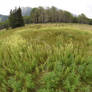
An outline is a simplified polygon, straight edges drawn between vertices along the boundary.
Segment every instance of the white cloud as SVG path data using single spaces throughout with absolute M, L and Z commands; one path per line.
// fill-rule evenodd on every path
M 71 12 L 74 14 L 79 14 L 83 13 L 87 15 L 87 17 L 91 17 L 92 19 L 92 0 L 1 0 L 0 5 L 0 14 L 9 14 L 10 9 L 11 9 L 17 6 L 18 8 L 18 6 L 22 6 L 27 7 L 25 6 L 33 7 L 44 6 L 45 7 L 50 6 L 48 7 L 55 6 L 58 8 L 70 11 Z

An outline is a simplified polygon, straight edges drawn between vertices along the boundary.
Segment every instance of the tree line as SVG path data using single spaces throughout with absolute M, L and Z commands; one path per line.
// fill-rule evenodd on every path
M 75 23 L 88 24 L 92 24 L 92 20 L 86 17 L 87 16 L 83 14 L 83 13 L 78 16 L 76 16 L 69 12 L 64 10 L 59 9 L 53 6 L 54 7 L 48 8 L 50 7 L 46 8 L 41 7 L 35 8 L 33 8 L 29 17 L 27 18 L 25 18 L 25 23 L 63 23 L 61 22 L 66 23 Z
M 0 24 L 0 28 L 2 29 L 3 28 L 7 28 L 9 27 L 14 28 L 24 26 L 25 24 L 29 24 L 33 23 L 37 24 L 38 23 L 77 23 L 84 24 L 88 24 L 92 25 L 92 19 L 90 19 L 84 14 L 83 13 L 77 16 L 76 16 L 69 12 L 61 9 L 59 9 L 53 6 L 54 7 L 48 8 L 50 7 L 46 8 L 41 7 L 35 8 L 34 7 L 30 13 L 30 16 L 22 16 L 22 12 L 20 6 L 19 8 L 15 8 L 15 9 L 10 11 L 10 14 L 8 20 Z

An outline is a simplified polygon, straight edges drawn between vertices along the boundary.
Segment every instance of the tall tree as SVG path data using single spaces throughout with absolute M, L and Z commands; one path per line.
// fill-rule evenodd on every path
M 64 20 L 65 23 L 69 23 L 73 22 L 73 16 L 70 12 L 66 11 L 64 11 L 64 18 L 63 16 Z
M 44 21 L 45 23 L 46 13 L 43 7 L 39 7 L 38 10 L 40 15 L 39 18 L 39 23 L 44 23 Z
M 57 22 L 57 16 L 58 18 L 57 12 L 57 8 L 53 6 L 52 8 L 51 6 L 51 22 Z
M 31 12 L 31 22 L 34 23 L 39 23 L 39 17 L 40 15 L 39 8 L 33 8 Z
M 46 13 L 46 16 L 45 21 L 47 22 L 51 22 L 51 10 L 48 6 L 46 10 L 45 9 Z
M 78 22 L 81 23 L 88 24 L 88 19 L 85 15 L 85 14 L 82 13 L 82 14 L 78 16 Z
M 24 20 L 22 16 L 21 8 L 19 7 L 18 9 L 14 8 L 16 9 L 10 11 L 9 22 L 10 26 L 13 28 L 24 26 Z

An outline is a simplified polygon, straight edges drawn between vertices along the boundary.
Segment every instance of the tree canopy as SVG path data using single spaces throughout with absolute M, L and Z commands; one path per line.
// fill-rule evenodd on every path
M 59 23 L 57 22 L 71 23 L 77 23 L 88 24 L 92 24 L 91 21 L 91 19 L 87 18 L 85 14 L 83 14 L 83 13 L 78 16 L 74 15 L 71 13 L 67 11 L 60 9 L 57 8 L 53 6 L 51 8 L 47 7 L 49 8 L 37 7 L 39 8 L 33 8 L 30 15 L 30 21 L 31 19 L 30 23 L 50 23 L 48 22 L 53 23 L 57 23 L 55 22 Z

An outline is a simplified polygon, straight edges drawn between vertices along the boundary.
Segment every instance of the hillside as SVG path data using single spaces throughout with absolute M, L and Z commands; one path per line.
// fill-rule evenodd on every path
M 8 19 L 8 16 L 4 15 L 0 15 L 0 22 L 3 22 Z
M 13 29 L 6 30 L 2 30 L 0 33 L 0 92 L 92 92 L 92 26 L 88 25 L 80 24 L 62 24 L 57 23 L 59 24 L 35 24 L 27 25 L 24 27 Z

